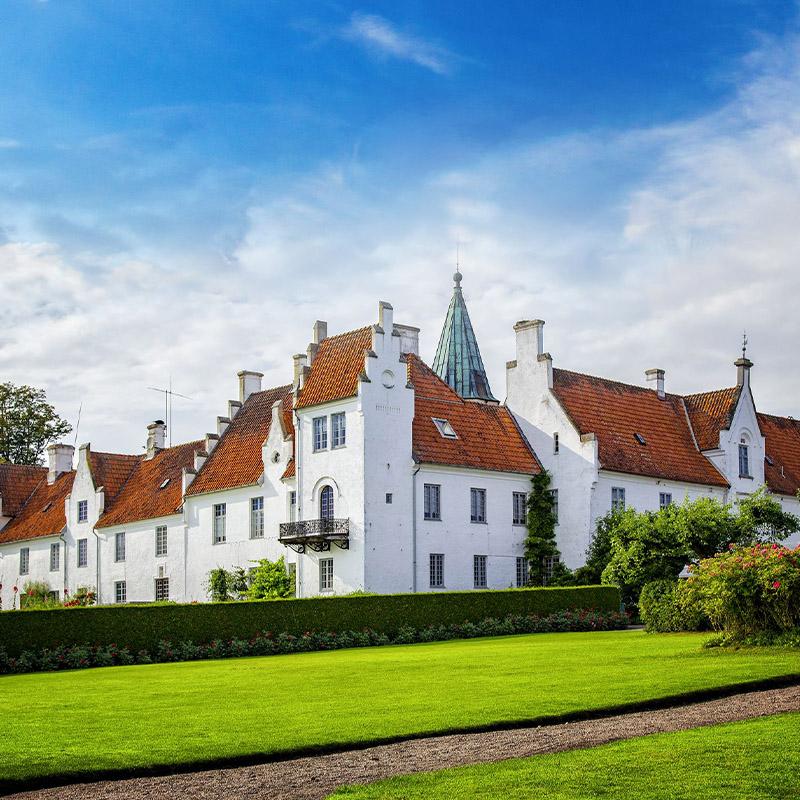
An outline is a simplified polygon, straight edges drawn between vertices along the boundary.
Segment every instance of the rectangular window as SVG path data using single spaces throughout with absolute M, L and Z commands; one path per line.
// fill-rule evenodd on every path
M 297 497 L 296 491 L 290 491 L 289 496 L 289 521 L 293 523 L 296 519 Z
M 553 450 L 554 454 L 558 454 L 560 446 L 559 435 L 556 431 L 553 435 Z
M 747 444 L 740 443 L 738 448 L 739 456 L 739 473 L 740 477 L 751 477 L 749 466 L 749 449 Z
M 441 489 L 440 485 L 428 484 L 424 484 L 424 519 L 429 520 L 441 520 L 440 497 Z
M 250 534 L 251 538 L 255 539 L 264 537 L 264 497 L 251 498 L 251 507 Z
M 315 452 L 327 449 L 328 444 L 327 439 L 327 417 L 318 417 L 313 419 L 313 449 Z
M 86 522 L 88 519 L 88 500 L 82 500 L 78 502 L 78 523 Z
M 611 505 L 612 511 L 621 511 L 625 509 L 625 488 L 619 487 L 612 487 L 611 494 Z
M 522 492 L 513 492 L 512 499 L 513 513 L 513 524 L 518 525 L 524 525 L 526 522 L 526 493 Z
M 224 543 L 226 540 L 226 503 L 222 503 L 213 505 L 213 544 Z
M 471 500 L 471 511 L 470 509 L 471 522 L 476 523 L 486 523 L 486 493 L 485 489 L 471 488 L 470 492 Z
M 558 489 L 551 489 L 550 492 L 552 499 L 552 509 L 554 520 L 557 525 L 559 521 L 559 498 Z
M 25 547 L 20 549 L 20 553 L 19 572 L 20 575 L 27 575 L 29 571 L 29 548 Z
M 52 543 L 50 547 L 50 571 L 58 571 L 60 564 L 60 543 Z
M 486 588 L 487 584 L 487 555 L 474 555 L 473 564 L 474 588 Z
M 661 492 L 659 495 L 659 507 L 661 510 L 665 509 L 672 504 L 672 493 Z
M 48 598 L 51 602 L 58 603 L 60 600 L 60 595 L 58 590 L 50 590 L 47 594 Z
M 516 557 L 516 587 L 522 587 L 527 586 L 529 582 L 529 574 L 528 559 L 524 557 Z
M 346 444 L 346 427 L 345 412 L 331 414 L 331 424 L 332 446 L 333 448 L 342 447 Z
M 333 559 L 329 558 L 330 559 L 321 559 L 319 562 L 320 577 L 319 578 L 319 592 L 328 592 L 333 590 Z
M 387 504 L 392 504 L 393 502 L 393 497 L 392 493 L 386 493 L 385 500 Z
M 548 556 L 543 559 L 543 585 L 547 586 L 553 575 L 555 565 L 560 561 L 559 556 Z
M 156 557 L 162 557 L 167 555 L 168 549 L 167 530 L 167 526 L 157 526 L 155 530 L 155 553 Z
M 115 562 L 124 562 L 126 557 L 125 540 L 125 532 L 120 532 L 115 535 Z
M 115 602 L 119 604 L 120 603 L 127 603 L 126 581 L 119 581 L 115 583 Z
M 430 588 L 440 588 L 444 587 L 444 554 L 438 553 L 431 553 L 429 557 L 430 575 Z
M 164 577 L 155 579 L 155 601 L 169 601 L 169 578 Z
M 88 540 L 84 538 L 77 541 L 77 567 L 86 567 L 88 563 Z

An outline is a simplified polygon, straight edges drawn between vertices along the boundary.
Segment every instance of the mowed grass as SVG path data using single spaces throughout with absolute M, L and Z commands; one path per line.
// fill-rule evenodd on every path
M 3 734 L 0 738 L 0 788 L 24 781 L 61 780 L 111 771 L 177 767 L 347 745 L 602 708 L 800 672 L 799 652 L 759 649 L 735 651 L 700 648 L 704 637 L 695 634 L 649 635 L 639 631 L 543 634 L 266 657 L 31 674 L 0 677 L 0 704 Z
M 616 800 L 761 800 L 800 797 L 800 749 L 796 746 L 800 731 L 800 714 L 793 713 L 675 733 L 654 735 L 587 749 L 395 778 L 360 787 L 344 787 L 329 797 L 333 800 L 425 800 L 436 798 L 464 798 L 518 800 L 541 797 L 550 800 L 593 800 L 600 797 Z

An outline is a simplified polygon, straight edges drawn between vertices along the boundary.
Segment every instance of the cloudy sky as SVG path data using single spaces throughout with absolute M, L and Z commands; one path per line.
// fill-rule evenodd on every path
M 103 451 L 142 452 L 146 422 L 163 415 L 163 400 L 146 387 L 167 385 L 192 398 L 174 403 L 174 442 L 202 436 L 237 392 L 236 370 L 259 369 L 268 386 L 289 382 L 292 353 L 305 349 L 314 319 L 326 319 L 333 333 L 375 321 L 378 299 L 392 301 L 398 321 L 420 325 L 422 356 L 431 360 L 451 292 L 456 245 L 459 241 L 466 297 L 494 392 L 504 397 L 504 361 L 514 357 L 513 323 L 520 318 L 545 318 L 545 343 L 556 365 L 642 384 L 647 367 L 666 368 L 668 390 L 690 392 L 732 385 L 743 330 L 747 329 L 756 403 L 765 411 L 800 416 L 800 9 L 795 3 L 704 0 L 573 2 L 314 2 L 2 0 L 0 53 L 0 379 L 43 387 L 61 414 L 74 423 L 82 405 L 79 439 Z

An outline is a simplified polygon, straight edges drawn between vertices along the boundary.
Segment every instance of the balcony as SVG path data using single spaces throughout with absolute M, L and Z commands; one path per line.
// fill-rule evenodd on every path
M 279 541 L 286 546 L 298 553 L 304 553 L 307 548 L 316 552 L 330 551 L 332 543 L 343 549 L 349 549 L 349 519 L 316 519 L 284 523 L 279 525 Z

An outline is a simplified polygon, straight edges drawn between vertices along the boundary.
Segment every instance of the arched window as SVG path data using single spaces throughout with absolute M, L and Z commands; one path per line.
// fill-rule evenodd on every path
M 740 477 L 751 477 L 748 438 L 743 435 L 740 440 L 738 449 L 739 457 L 739 473 Z
M 320 496 L 320 519 L 326 520 L 330 520 L 334 518 L 334 495 L 332 487 L 330 485 L 326 485 L 321 489 Z

